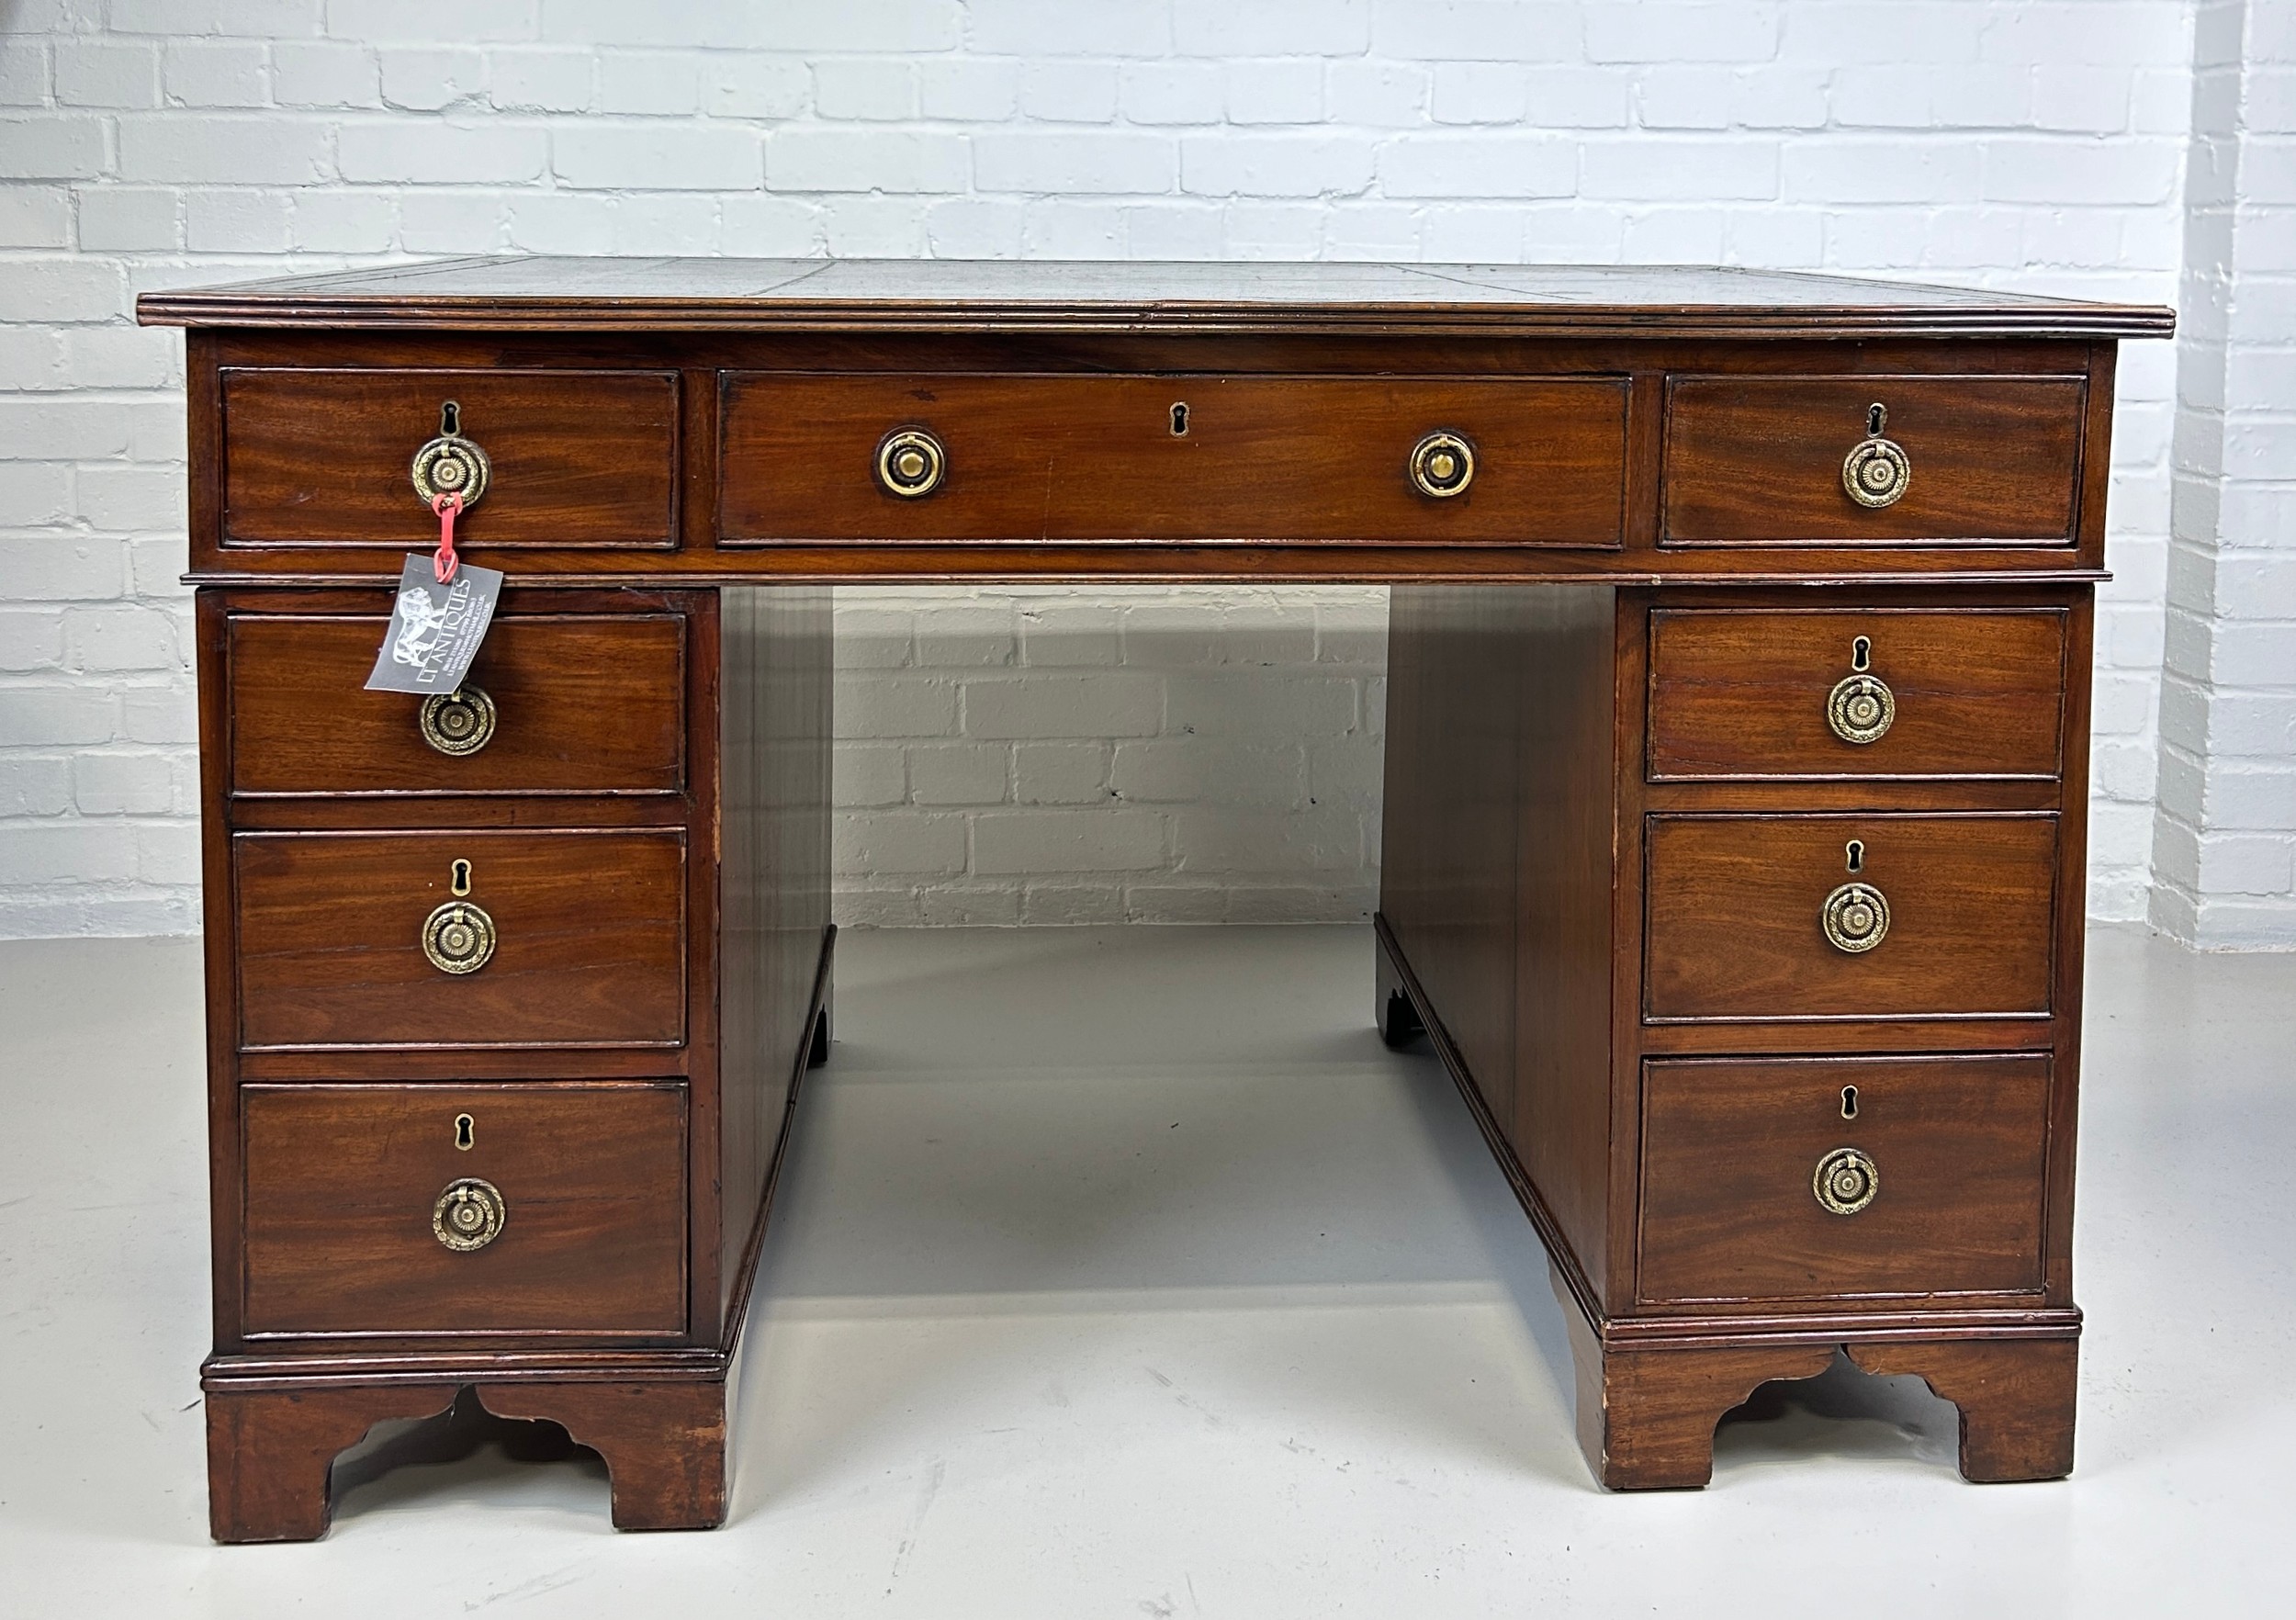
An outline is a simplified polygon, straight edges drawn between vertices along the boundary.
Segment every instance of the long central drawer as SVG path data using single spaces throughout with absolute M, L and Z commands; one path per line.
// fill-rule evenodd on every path
M 721 382 L 720 543 L 1062 540 L 1290 541 L 1617 546 L 1623 528 L 1627 385 L 1624 378 L 1353 378 L 1211 376 L 838 375 L 726 372 Z M 887 488 L 877 463 L 892 434 L 927 434 L 944 460 L 937 473 L 917 464 L 930 489 L 903 495 Z M 1433 496 L 1413 483 L 1413 451 L 1437 433 L 1463 440 L 1471 461 L 1460 489 Z M 1445 465 L 1455 483 L 1464 464 Z

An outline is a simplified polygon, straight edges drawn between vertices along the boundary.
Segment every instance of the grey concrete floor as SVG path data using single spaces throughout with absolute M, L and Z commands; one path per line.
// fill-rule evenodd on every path
M 762 1275 L 740 1391 L 732 1520 L 712 1535 L 615 1536 L 595 1458 L 512 1462 L 518 1437 L 481 1423 L 398 1431 L 340 1468 L 336 1527 L 318 1545 L 218 1549 L 206 1541 L 197 1367 L 207 1336 L 197 951 L 190 940 L 0 944 L 0 1612 L 11 1615 L 648 1615 L 1184 1616 L 1620 1614 L 2287 1614 L 2296 1429 L 2296 1281 L 2290 1273 L 2296 957 L 2198 957 L 2130 929 L 2093 934 L 2077 1284 L 2087 1311 L 2078 1471 L 2061 1484 L 1972 1488 L 1952 1471 L 1954 1412 L 1914 1382 L 1836 1372 L 1770 1392 L 1720 1432 L 1716 1481 L 1705 1492 L 1612 1497 L 1593 1488 L 1572 1442 L 1565 1335 L 1535 1241 L 1435 1061 L 1385 1051 L 1369 1029 L 1370 938 L 1357 928 L 853 933 L 842 941 L 836 1061 L 811 1082 Z

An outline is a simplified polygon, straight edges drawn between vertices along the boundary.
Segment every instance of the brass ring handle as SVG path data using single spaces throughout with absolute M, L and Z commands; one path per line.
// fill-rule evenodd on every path
M 888 493 L 903 499 L 918 499 L 932 494 L 942 483 L 948 467 L 945 448 L 934 434 L 920 429 L 900 429 L 886 435 L 878 447 L 875 464 L 878 481 Z
M 1833 733 L 1843 741 L 1855 745 L 1868 745 L 1880 739 L 1894 724 L 1896 706 L 1893 692 L 1879 678 L 1861 672 L 1845 677 L 1831 689 L 1827 704 L 1827 723 Z
M 484 690 L 466 681 L 458 691 L 449 693 L 434 693 L 423 698 L 418 714 L 418 728 L 423 741 L 436 752 L 452 757 L 473 755 L 486 747 L 495 733 L 498 716 L 495 703 Z
M 451 399 L 442 406 L 439 433 L 415 452 L 410 471 L 416 496 L 428 508 L 438 497 L 460 495 L 464 510 L 475 505 L 485 492 L 490 478 L 490 461 L 482 448 L 460 433 L 460 406 Z
M 1872 1158 L 1858 1149 L 1842 1146 L 1821 1156 L 1813 1174 L 1812 1191 L 1818 1204 L 1830 1214 L 1840 1216 L 1855 1215 L 1870 1205 L 1878 1192 L 1878 1170 Z
M 1902 446 L 1882 435 L 1888 416 L 1885 406 L 1877 402 L 1868 408 L 1868 436 L 1851 449 L 1842 463 L 1842 487 L 1852 501 L 1870 510 L 1891 506 L 1904 496 L 1910 483 L 1910 463 Z
M 1408 465 L 1412 482 L 1422 493 L 1435 499 L 1445 499 L 1465 492 L 1476 473 L 1473 445 L 1462 435 L 1446 430 L 1428 433 L 1418 441 L 1411 453 Z
M 432 964 L 448 974 L 462 975 L 477 972 L 485 965 L 495 951 L 497 934 L 494 921 L 480 906 L 467 899 L 452 899 L 439 906 L 427 917 L 420 934 L 422 949 Z
M 1821 906 L 1821 925 L 1829 942 L 1846 954 L 1861 954 L 1881 944 L 1890 927 L 1890 907 L 1882 893 L 1867 883 L 1853 881 L 1834 889 Z
M 507 1220 L 507 1204 L 498 1188 L 481 1178 L 458 1178 L 445 1188 L 433 1206 L 432 1225 L 436 1239 L 449 1250 L 466 1254 L 484 1248 L 499 1236 Z

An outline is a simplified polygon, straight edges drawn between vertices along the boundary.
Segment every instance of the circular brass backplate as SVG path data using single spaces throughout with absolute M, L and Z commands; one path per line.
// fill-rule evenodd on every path
M 1448 498 L 1464 492 L 1471 482 L 1475 472 L 1475 456 L 1470 443 L 1459 433 L 1446 431 L 1428 433 L 1414 445 L 1409 459 L 1409 473 L 1413 485 L 1424 495 L 1438 499 Z
M 1842 466 L 1842 486 L 1850 497 L 1861 505 L 1874 510 L 1891 506 L 1906 494 L 1910 479 L 1910 463 L 1904 450 L 1893 441 L 1875 435 L 1864 439 L 1850 451 Z
M 936 436 L 921 429 L 901 429 L 887 434 L 879 445 L 875 462 L 877 480 L 887 492 L 903 499 L 918 499 L 933 493 L 943 481 L 947 466 L 946 451 Z
M 1858 1149 L 1844 1147 L 1830 1151 L 1819 1159 L 1813 1176 L 1812 1189 L 1817 1201 L 1829 1213 L 1843 1217 L 1856 1214 L 1871 1204 L 1878 1191 L 1878 1171 L 1873 1160 Z
M 484 748 L 495 733 L 498 714 L 491 698 L 481 689 L 467 682 L 452 693 L 434 693 L 423 699 L 418 714 L 418 726 L 423 741 L 436 752 L 454 757 L 472 755 Z
M 1828 726 L 1843 741 L 1857 745 L 1867 745 L 1878 740 L 1889 730 L 1895 719 L 1895 696 L 1885 683 L 1870 674 L 1853 674 L 1840 681 L 1830 691 L 1827 706 Z
M 460 1178 L 449 1184 L 435 1201 L 432 1217 L 433 1231 L 440 1243 L 452 1251 L 467 1253 L 483 1249 L 499 1236 L 507 1220 L 507 1204 L 498 1188 L 484 1179 Z
M 437 496 L 460 494 L 465 510 L 476 504 L 484 493 L 490 477 L 490 463 L 485 452 L 473 442 L 458 435 L 434 437 L 415 453 L 410 470 L 418 499 L 428 507 Z
M 478 972 L 490 958 L 496 946 L 496 928 L 491 917 L 480 907 L 468 900 L 457 899 L 442 904 L 428 916 L 421 933 L 422 949 L 432 963 L 445 973 L 459 975 Z
M 1854 882 L 1838 887 L 1826 897 L 1821 909 L 1821 922 L 1826 936 L 1831 945 L 1847 953 L 1857 954 L 1872 950 L 1885 939 L 1891 922 L 1887 901 L 1878 890 L 1866 883 Z

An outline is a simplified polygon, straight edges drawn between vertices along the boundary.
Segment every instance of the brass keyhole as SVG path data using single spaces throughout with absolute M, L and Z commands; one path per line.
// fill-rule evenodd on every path
M 1840 1094 L 1840 1115 L 1845 1119 L 1853 1119 L 1857 1117 L 1859 1106 L 1859 1089 L 1853 1085 L 1842 1086 Z
M 1887 414 L 1885 406 L 1878 401 L 1869 405 L 1867 431 L 1869 436 L 1880 436 L 1885 430 Z
M 1851 663 L 1851 672 L 1862 673 L 1869 671 L 1871 667 L 1872 641 L 1864 636 L 1853 637 Z
M 441 406 L 439 434 L 445 437 L 459 437 L 459 404 L 456 400 L 447 399 Z
M 450 865 L 450 893 L 456 897 L 467 897 L 472 893 L 472 864 L 467 859 L 455 859 Z
M 470 1151 L 474 1145 L 475 1120 L 471 1115 L 465 1113 L 456 1116 L 454 1124 L 456 1148 L 460 1151 Z
M 1864 862 L 1865 848 L 1861 840 L 1851 839 L 1845 845 L 1846 870 L 1853 874 L 1862 872 Z
M 1170 432 L 1172 436 L 1184 437 L 1187 435 L 1189 409 L 1186 402 L 1176 402 L 1170 408 Z

